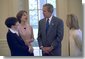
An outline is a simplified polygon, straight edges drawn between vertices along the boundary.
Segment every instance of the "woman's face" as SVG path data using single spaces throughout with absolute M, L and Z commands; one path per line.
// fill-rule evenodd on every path
M 21 18 L 21 23 L 22 21 L 27 22 L 28 18 L 27 14 L 28 13 L 24 12 Z

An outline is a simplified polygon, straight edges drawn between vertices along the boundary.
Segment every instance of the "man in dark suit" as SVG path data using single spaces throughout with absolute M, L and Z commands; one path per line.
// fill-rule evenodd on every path
M 42 55 L 45 56 L 61 56 L 61 43 L 63 38 L 64 26 L 63 21 L 60 19 L 52 15 L 53 11 L 53 6 L 50 4 L 47 4 L 43 5 L 43 12 L 44 18 L 39 21 L 39 25 L 38 34 L 38 39 L 37 37 L 40 49 L 42 49 Z
M 25 44 L 21 37 L 19 35 L 17 30 L 18 26 L 18 23 L 16 18 L 14 17 L 8 17 L 5 22 L 5 24 L 8 28 L 7 37 L 8 46 L 9 46 L 11 52 L 11 56 L 29 56 L 31 54 L 27 51 L 29 51 L 29 49 Z

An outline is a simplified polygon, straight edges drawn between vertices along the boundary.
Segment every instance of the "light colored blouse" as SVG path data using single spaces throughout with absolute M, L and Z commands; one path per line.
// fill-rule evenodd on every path
M 81 56 L 82 54 L 82 33 L 80 29 L 77 30 L 71 29 L 69 34 L 70 34 L 69 38 L 70 44 L 69 42 L 70 46 L 70 56 Z
M 21 26 L 21 24 L 19 24 L 18 30 L 20 35 L 24 41 L 26 45 L 30 45 L 31 41 L 32 43 L 34 39 L 33 34 L 33 30 L 31 26 L 27 24 L 25 26 Z

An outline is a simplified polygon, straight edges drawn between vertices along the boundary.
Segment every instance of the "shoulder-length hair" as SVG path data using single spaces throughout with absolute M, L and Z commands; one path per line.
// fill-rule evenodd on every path
M 73 15 L 75 14 L 70 14 L 68 15 L 67 16 L 67 22 L 69 26 L 70 29 L 73 29 L 71 28 L 75 29 L 79 29 L 79 25 L 77 16 Z
M 28 11 L 22 10 L 18 12 L 16 16 L 19 22 L 20 24 L 21 22 L 21 18 L 24 13 L 28 13 L 26 12 Z

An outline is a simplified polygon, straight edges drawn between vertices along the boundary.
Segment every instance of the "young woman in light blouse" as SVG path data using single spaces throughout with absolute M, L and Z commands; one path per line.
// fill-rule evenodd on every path
M 33 42 L 34 38 L 33 33 L 33 29 L 32 28 L 28 23 L 28 19 L 27 12 L 23 10 L 22 10 L 18 12 L 16 16 L 20 24 L 19 25 L 18 30 L 20 35 L 24 41 L 25 43 L 29 48 L 30 57 L 31 56 L 35 55 L 33 53 L 33 48 L 31 43 Z
M 73 15 L 74 14 L 71 14 L 67 15 L 67 17 L 66 24 L 69 29 L 69 51 L 70 49 L 69 54 L 71 56 L 82 56 L 82 32 L 79 27 L 78 20 L 77 16 Z

